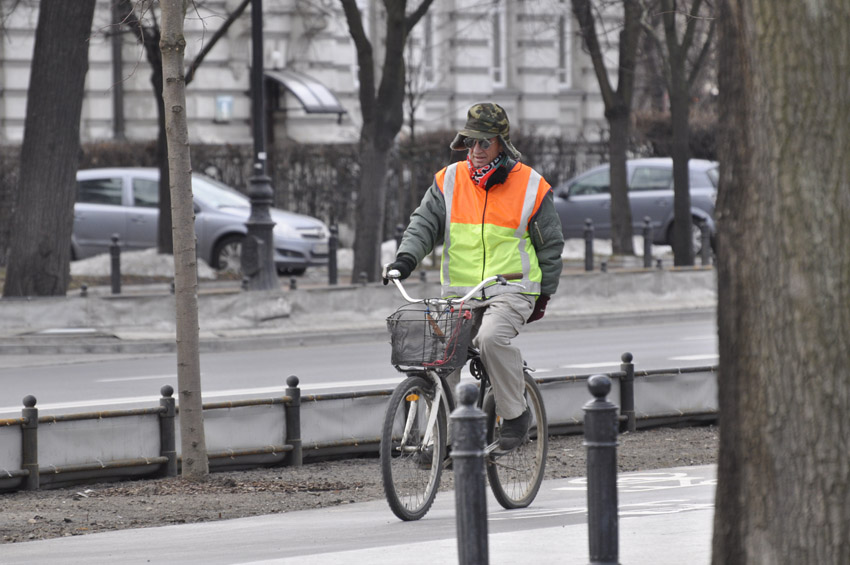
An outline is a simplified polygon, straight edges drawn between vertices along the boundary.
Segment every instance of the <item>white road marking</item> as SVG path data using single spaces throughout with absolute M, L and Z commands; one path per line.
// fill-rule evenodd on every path
M 619 367 L 620 363 L 617 363 L 608 361 L 608 362 L 587 363 L 579 364 L 575 364 L 561 365 L 560 368 L 588 369 L 592 368 L 609 367 Z
M 100 379 L 95 382 L 101 383 L 124 382 L 151 380 L 173 380 L 177 378 L 177 374 L 163 374 L 161 375 L 156 375 L 116 378 Z
M 136 397 L 124 397 L 54 403 L 38 404 L 37 407 L 42 410 L 55 410 L 92 407 L 108 405 L 122 405 L 138 403 L 143 404 L 158 404 L 160 396 L 140 396 Z M 341 388 L 386 385 L 389 389 L 401 382 L 402 377 L 355 381 L 343 381 L 314 384 L 301 387 L 302 395 L 309 394 L 313 391 Z M 234 389 L 206 392 L 202 392 L 203 400 L 207 400 L 215 398 L 243 395 L 271 394 L 284 395 L 286 386 L 276 386 L 273 387 Z M 20 413 L 21 405 L 14 406 L 0 407 L 0 414 L 13 413 Z M 157 375 L 159 376 L 137 377 L 130 378 L 131 380 L 140 378 L 151 379 L 176 378 L 176 375 Z
M 695 475 L 691 475 L 687 472 L 665 472 L 650 472 L 629 474 L 618 477 L 617 481 L 618 491 L 621 493 L 653 491 L 686 488 L 697 486 L 716 485 L 716 479 Z M 571 486 L 559 487 L 554 490 L 575 491 L 585 491 L 587 482 L 585 476 L 568 481 Z
M 709 354 L 691 355 L 672 357 L 668 359 L 678 361 L 696 361 L 714 359 L 720 358 L 718 354 L 714 353 L 715 354 Z

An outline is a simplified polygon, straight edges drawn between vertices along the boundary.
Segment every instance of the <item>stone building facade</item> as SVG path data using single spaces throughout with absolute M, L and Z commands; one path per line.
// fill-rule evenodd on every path
M 490 99 L 506 107 L 514 128 L 530 135 L 552 135 L 576 141 L 596 142 L 605 136 L 606 125 L 597 80 L 577 34 L 569 0 L 436 0 L 409 40 L 407 61 L 411 95 L 404 111 L 409 117 L 401 135 L 409 135 L 412 124 L 416 132 L 454 129 L 464 122 L 466 109 L 474 102 Z M 263 38 L 268 112 L 273 139 L 307 143 L 349 143 L 358 140 L 360 128 L 356 53 L 339 0 L 263 0 Z M 157 137 L 156 109 L 145 52 L 131 32 L 115 27 L 110 0 L 98 0 L 89 53 L 90 61 L 81 127 L 83 142 L 116 139 L 147 140 Z M 252 139 L 250 75 L 252 30 L 249 7 L 206 56 L 187 89 L 190 137 L 193 143 L 221 144 L 250 144 Z M 2 15 L 6 32 L 0 38 L 0 144 L 19 144 L 22 139 L 38 2 L 25 0 L 12 11 Z M 187 66 L 243 0 L 207 0 L 194 3 L 185 20 Z M 357 0 L 378 61 L 382 60 L 381 0 Z M 140 18 L 151 24 L 159 9 L 140 12 Z M 0 2 L 0 11 L 9 9 L 10 2 Z

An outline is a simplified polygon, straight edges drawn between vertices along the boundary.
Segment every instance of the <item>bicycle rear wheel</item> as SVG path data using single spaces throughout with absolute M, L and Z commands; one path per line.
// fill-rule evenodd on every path
M 524 508 L 531 504 L 537 494 L 543 479 L 548 448 L 548 425 L 542 396 L 536 383 L 529 374 L 525 372 L 525 397 L 531 416 L 529 433 L 525 441 L 517 448 L 508 452 L 502 452 L 497 449 L 490 454 L 487 465 L 487 474 L 493 494 L 502 507 L 507 509 Z M 487 441 L 488 445 L 499 441 L 501 423 L 495 411 L 495 397 L 491 392 L 485 400 L 484 409 L 487 416 Z
M 382 478 L 386 498 L 394 514 L 404 521 L 418 520 L 425 515 L 433 503 L 438 489 L 446 452 L 447 423 L 445 410 L 435 398 L 435 386 L 422 377 L 409 377 L 396 388 L 389 401 L 381 436 L 380 455 Z M 438 410 L 430 430 L 430 434 L 426 433 L 430 416 L 433 410 Z

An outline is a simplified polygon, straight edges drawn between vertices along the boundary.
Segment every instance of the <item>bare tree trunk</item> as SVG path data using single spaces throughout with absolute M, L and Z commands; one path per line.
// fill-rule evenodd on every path
M 722 1 L 720 15 L 720 189 L 718 197 L 718 306 L 721 431 L 713 547 L 714 565 L 779 564 L 847 565 L 850 561 L 850 384 L 847 376 L 850 359 L 850 253 L 847 246 L 850 217 L 850 44 L 850 5 L 844 0 L 825 0 L 815 3 L 786 0 Z
M 380 253 L 384 224 L 383 220 L 385 213 L 386 189 L 386 176 L 388 164 L 388 150 L 379 150 L 372 144 L 365 144 L 361 150 L 361 179 L 356 210 L 357 227 L 354 248 L 356 262 L 352 274 L 352 282 L 357 282 L 361 272 L 366 272 L 368 281 L 375 281 L 380 274 L 375 272 L 380 266 Z
M 191 163 L 186 108 L 185 86 L 183 70 L 185 43 L 183 24 L 187 0 L 162 0 L 162 33 L 160 46 L 162 55 L 165 115 L 171 185 L 172 216 L 174 228 L 175 297 L 176 311 L 178 380 L 182 463 L 182 476 L 198 478 L 208 475 L 209 469 L 205 440 L 200 378 L 197 263 L 191 183 Z
M 678 6 L 674 0 L 661 0 L 658 14 L 663 21 L 664 37 L 659 37 L 653 25 L 645 25 L 646 31 L 655 42 L 663 59 L 664 76 L 669 96 L 672 127 L 672 148 L 674 191 L 674 217 L 672 239 L 675 266 L 690 266 L 694 264 L 694 251 L 692 235 L 693 221 L 689 185 L 690 133 L 689 129 L 690 91 L 704 63 L 712 45 L 716 26 L 711 2 L 705 3 L 701 0 L 691 0 L 689 8 L 685 2 Z
M 40 4 L 30 82 L 16 202 L 5 285 L 3 296 L 65 296 L 70 278 L 69 266 L 73 225 L 73 210 L 76 193 L 76 173 L 80 143 L 80 121 L 85 79 L 88 68 L 88 48 L 95 4 L 94 0 L 70 3 L 64 0 L 43 0 Z
M 612 250 L 614 254 L 633 254 L 633 224 L 628 192 L 628 184 L 626 160 L 630 128 L 630 112 L 628 110 L 619 112 L 611 112 L 608 116 L 610 130 L 609 149 L 610 166 L 611 230 Z M 622 187 L 618 191 L 613 187 Z
M 674 266 L 694 266 L 694 252 L 693 241 L 691 236 L 693 223 L 691 212 L 691 203 L 689 183 L 689 161 L 690 157 L 689 138 L 689 114 L 688 89 L 686 83 L 680 78 L 673 78 L 674 86 L 671 93 L 672 149 L 674 192 L 674 213 L 672 246 L 674 254 Z
M 605 107 L 605 115 L 610 127 L 609 156 L 611 167 L 610 191 L 611 195 L 612 251 L 618 255 L 634 255 L 632 216 L 628 196 L 628 180 L 626 176 L 626 150 L 630 136 L 632 103 L 635 79 L 636 53 L 640 33 L 643 8 L 639 0 L 623 0 L 623 24 L 619 37 L 618 78 L 616 91 L 610 83 L 607 67 L 597 30 L 594 12 L 597 8 L 591 0 L 571 0 L 573 12 L 580 26 L 580 33 L 591 59 Z
M 380 249 L 384 234 L 386 180 L 389 154 L 395 139 L 403 124 L 403 109 L 405 89 L 405 75 L 404 48 L 410 31 L 427 11 L 433 0 L 422 0 L 413 12 L 407 12 L 407 0 L 385 0 L 386 20 L 386 49 L 380 84 L 376 91 L 373 48 L 363 28 L 362 16 L 355 0 L 341 0 L 351 36 L 355 44 L 358 56 L 360 87 L 359 95 L 363 122 L 360 140 L 361 162 L 361 176 L 357 204 L 352 282 L 357 282 L 361 273 L 365 273 L 368 281 L 375 282 L 380 276 Z

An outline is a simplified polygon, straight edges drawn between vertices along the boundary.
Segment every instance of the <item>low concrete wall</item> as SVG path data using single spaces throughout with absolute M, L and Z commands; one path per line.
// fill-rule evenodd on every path
M 293 290 L 244 292 L 234 288 L 200 292 L 197 298 L 201 333 L 244 330 L 319 331 L 380 325 L 403 301 L 395 288 L 378 283 L 365 285 L 317 286 Z M 716 278 L 714 269 L 646 270 L 580 273 L 562 276 L 558 292 L 550 302 L 547 316 L 637 311 L 656 308 L 662 309 L 712 306 L 716 298 Z M 164 286 L 161 293 L 96 294 L 24 299 L 0 299 L 0 337 L 19 335 L 52 329 L 95 328 L 103 332 L 145 332 L 149 334 L 175 332 L 175 299 Z M 404 284 L 413 297 L 439 296 L 440 289 L 437 281 L 423 282 L 411 279 Z

